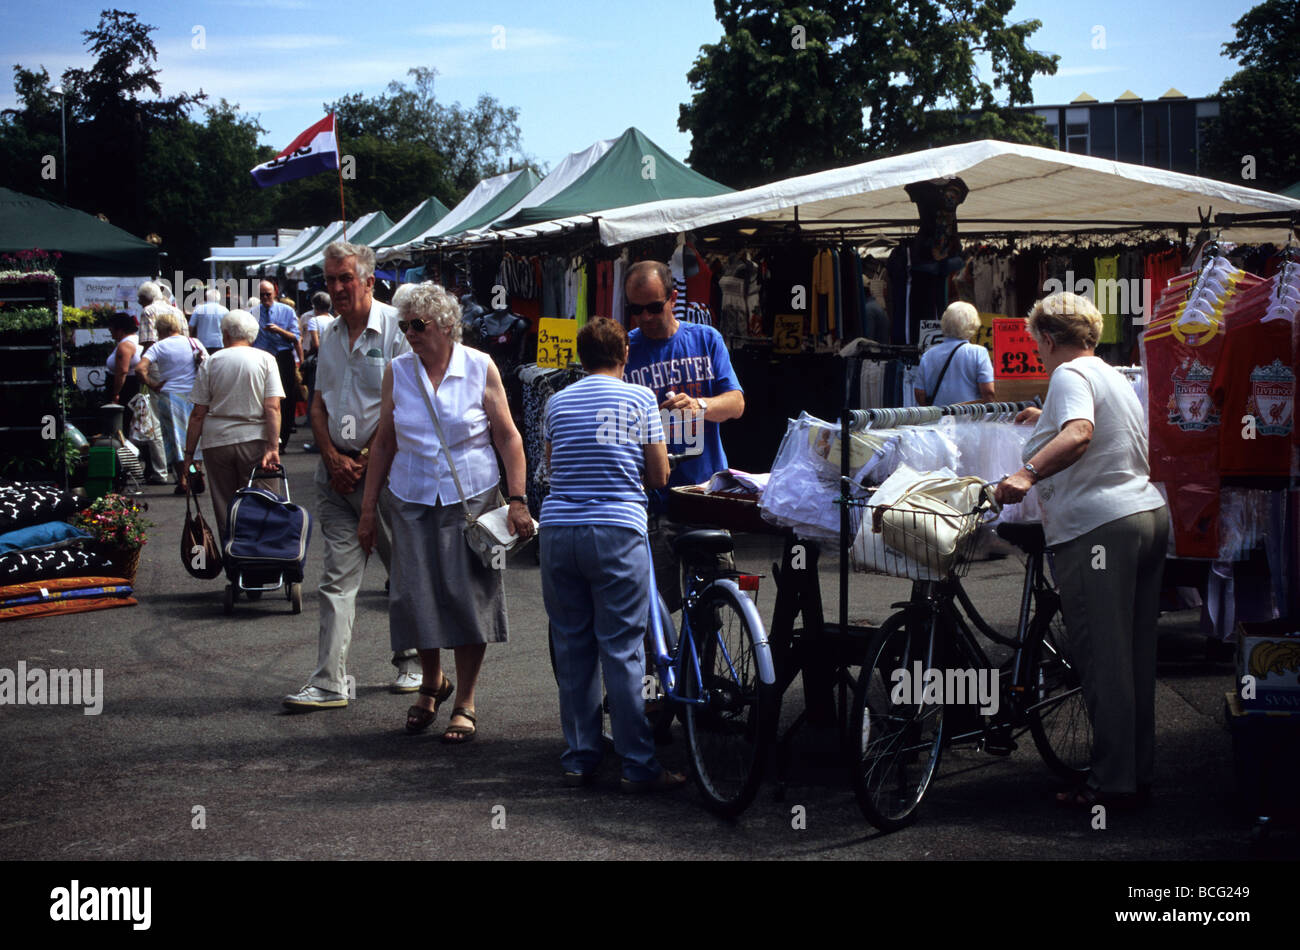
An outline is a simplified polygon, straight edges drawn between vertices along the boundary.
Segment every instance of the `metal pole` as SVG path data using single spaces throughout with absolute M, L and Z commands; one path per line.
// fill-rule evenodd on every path
M 68 175 L 67 160 L 66 137 L 66 112 L 65 108 L 66 98 L 66 91 L 60 93 L 61 109 L 61 129 L 62 161 L 61 174 L 63 185 L 63 203 L 67 205 L 68 187 Z

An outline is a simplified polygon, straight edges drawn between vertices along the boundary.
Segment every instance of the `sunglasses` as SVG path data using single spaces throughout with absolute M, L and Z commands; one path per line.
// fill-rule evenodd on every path
M 644 311 L 654 315 L 658 315 L 662 312 L 668 301 L 664 300 L 643 305 L 630 303 L 626 305 L 626 311 L 629 316 L 638 316 Z
M 405 334 L 409 329 L 413 330 L 418 334 L 423 333 L 427 327 L 431 326 L 431 322 L 421 319 L 413 319 L 408 321 L 399 319 L 398 323 L 399 331 Z

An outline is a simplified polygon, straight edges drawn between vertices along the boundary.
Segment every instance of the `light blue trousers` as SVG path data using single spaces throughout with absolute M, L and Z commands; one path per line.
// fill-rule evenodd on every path
M 655 757 L 652 727 L 645 716 L 642 689 L 646 668 L 643 643 L 650 601 L 649 556 L 645 535 L 626 527 L 604 525 L 546 526 L 540 533 L 544 601 L 554 634 L 562 729 L 568 747 L 561 760 L 565 771 L 592 772 L 601 761 L 601 671 L 610 705 L 615 750 L 623 762 L 623 777 L 633 781 L 653 780 L 663 771 Z

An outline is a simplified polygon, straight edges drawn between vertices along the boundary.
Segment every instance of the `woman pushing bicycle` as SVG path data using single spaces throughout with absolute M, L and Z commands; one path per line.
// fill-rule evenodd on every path
M 1017 503 L 1037 483 L 1046 541 L 1052 552 L 1069 641 L 1065 650 L 1079 671 L 1094 739 L 1090 774 L 1085 784 L 1056 795 L 1060 804 L 1083 807 L 1099 804 L 1122 806 L 1146 803 L 1154 771 L 1156 620 L 1169 523 L 1165 501 L 1149 479 L 1146 427 L 1140 402 L 1126 379 L 1094 354 L 1102 329 L 1102 315 L 1088 299 L 1059 292 L 1036 302 L 1026 324 L 1051 379 L 1043 409 L 1025 409 L 1015 421 L 1038 423 L 1023 450 L 1024 467 L 998 484 L 995 495 L 1001 504 Z

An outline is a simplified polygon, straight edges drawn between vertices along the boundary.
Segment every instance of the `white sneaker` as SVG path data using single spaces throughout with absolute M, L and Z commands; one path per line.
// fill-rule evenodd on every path
M 347 695 L 327 691 L 309 684 L 296 693 L 283 697 L 283 705 L 290 708 L 306 708 L 304 709 L 346 707 L 348 703 Z
M 404 694 L 417 692 L 422 684 L 422 673 L 416 672 L 403 671 L 398 674 L 391 687 L 392 693 Z

